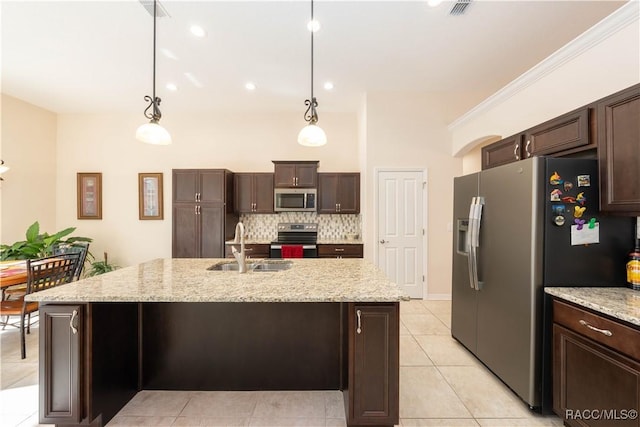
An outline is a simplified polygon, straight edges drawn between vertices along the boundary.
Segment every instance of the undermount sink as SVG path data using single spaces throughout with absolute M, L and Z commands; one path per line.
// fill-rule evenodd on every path
M 293 263 L 291 261 L 277 260 L 264 260 L 262 261 L 247 263 L 247 271 L 266 272 L 275 272 L 290 269 Z M 216 271 L 238 271 L 239 265 L 235 262 L 219 262 L 207 268 L 207 270 Z

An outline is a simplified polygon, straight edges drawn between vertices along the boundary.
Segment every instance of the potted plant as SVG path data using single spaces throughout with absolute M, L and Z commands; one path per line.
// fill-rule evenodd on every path
M 45 232 L 40 234 L 39 224 L 37 221 L 28 227 L 26 234 L 26 240 L 16 242 L 10 245 L 4 244 L 0 245 L 0 261 L 9 260 L 19 260 L 39 258 L 45 257 L 53 254 L 53 250 L 56 245 L 65 244 L 72 244 L 75 242 L 91 242 L 92 239 L 85 237 L 72 237 L 64 238 L 75 231 L 75 227 L 67 228 L 51 235 Z
M 96 260 L 90 262 L 90 267 L 85 273 L 87 277 L 95 276 L 109 272 L 119 268 L 119 266 L 112 264 L 108 263 L 108 256 L 107 252 L 104 252 L 104 261 L 94 261 Z

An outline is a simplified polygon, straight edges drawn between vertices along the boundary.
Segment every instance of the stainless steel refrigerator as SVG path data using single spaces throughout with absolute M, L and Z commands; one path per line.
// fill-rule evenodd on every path
M 549 300 L 544 297 L 543 286 L 625 286 L 625 259 L 633 244 L 634 226 L 632 218 L 605 216 L 598 211 L 598 166 L 596 160 L 536 157 L 454 179 L 454 227 L 452 287 L 452 335 L 470 351 L 532 408 L 547 412 L 551 409 L 551 342 Z

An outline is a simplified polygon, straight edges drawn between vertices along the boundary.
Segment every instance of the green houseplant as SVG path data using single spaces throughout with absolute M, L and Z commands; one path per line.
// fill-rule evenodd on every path
M 50 235 L 45 232 L 40 234 L 40 228 L 38 220 L 28 227 L 26 234 L 26 240 L 22 241 L 18 241 L 10 245 L 4 244 L 0 245 L 0 260 L 18 260 L 38 258 L 44 257 L 52 254 L 55 246 L 62 243 L 71 244 L 75 242 L 92 242 L 90 238 L 77 236 L 64 238 L 74 232 L 76 228 L 74 227 L 67 228 Z
M 87 277 L 95 276 L 109 272 L 119 268 L 119 266 L 113 264 L 109 264 L 108 260 L 108 256 L 107 252 L 104 252 L 104 261 L 95 261 L 90 262 L 90 267 L 85 273 Z

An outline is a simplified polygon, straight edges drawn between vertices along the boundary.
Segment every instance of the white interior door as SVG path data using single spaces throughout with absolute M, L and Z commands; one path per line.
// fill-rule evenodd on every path
M 423 171 L 378 171 L 377 182 L 377 211 L 378 215 L 377 238 L 377 265 L 386 273 L 388 277 L 406 291 L 411 298 L 423 298 L 424 278 L 423 253 L 424 230 L 423 207 Z

